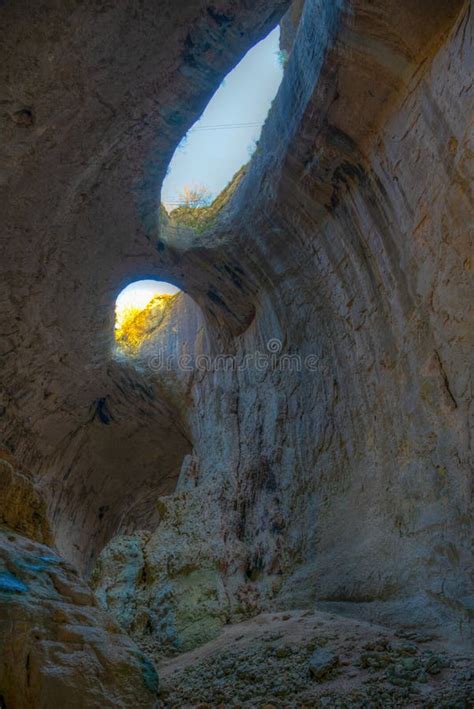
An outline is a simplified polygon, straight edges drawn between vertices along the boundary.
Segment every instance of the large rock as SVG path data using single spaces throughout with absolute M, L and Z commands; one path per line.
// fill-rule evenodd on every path
M 45 708 L 56 704 L 73 708 L 96 707 L 150 708 L 155 706 L 158 687 L 158 678 L 154 666 L 122 631 L 112 617 L 101 610 L 90 588 L 79 576 L 73 566 L 62 558 L 54 547 L 44 499 L 26 472 L 18 470 L 14 457 L 3 452 L 0 459 L 0 704 L 9 708 Z
M 318 681 L 322 681 L 326 679 L 331 672 L 336 668 L 339 663 L 337 655 L 325 648 L 318 648 L 309 659 L 308 666 L 309 673 L 312 678 Z
M 161 520 L 155 532 L 115 537 L 101 553 L 91 578 L 92 585 L 100 601 L 143 648 L 162 655 L 189 650 L 216 637 L 226 623 L 241 619 L 256 612 L 259 607 L 249 590 L 249 581 L 245 574 L 246 557 L 244 546 L 231 539 L 227 545 L 225 539 L 229 525 L 225 518 L 215 513 L 219 506 L 215 499 L 216 491 L 207 486 L 179 491 L 174 495 L 158 499 Z
M 4 529 L 0 529 L 0 695 L 3 706 L 14 709 L 45 709 L 52 706 L 68 707 L 75 709 L 108 707 L 130 709 L 150 709 L 157 705 L 158 678 L 154 666 L 119 628 L 115 621 L 100 609 L 92 592 L 78 576 L 76 571 L 51 548 Z

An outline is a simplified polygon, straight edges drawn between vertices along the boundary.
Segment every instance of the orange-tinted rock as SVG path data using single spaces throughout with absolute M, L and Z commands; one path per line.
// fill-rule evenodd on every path
M 72 568 L 51 548 L 8 531 L 0 530 L 0 696 L 4 706 L 13 709 L 41 709 L 53 706 L 75 709 L 111 707 L 134 709 L 150 709 L 156 705 L 158 678 L 153 666 L 107 614 L 100 610 L 91 591 Z
M 47 518 L 45 501 L 35 485 L 31 475 L 17 469 L 14 457 L 0 450 L 0 524 L 41 543 L 50 544 L 52 540 L 52 536 Z

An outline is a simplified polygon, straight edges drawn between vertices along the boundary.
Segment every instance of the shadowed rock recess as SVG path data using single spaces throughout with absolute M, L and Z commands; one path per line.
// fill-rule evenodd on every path
M 472 276 L 472 3 L 468 0 L 240 0 L 11 2 L 0 3 L 0 249 L 0 705 L 1 709 L 190 706 L 298 707 L 467 707 L 473 705 L 472 442 L 473 281 Z M 280 22 L 285 76 L 252 159 L 210 209 L 192 215 L 160 209 L 160 188 L 173 152 L 224 78 L 246 52 Z M 145 278 L 170 281 L 184 292 L 150 305 L 140 321 L 141 343 L 136 352 L 123 351 L 114 340 L 114 299 L 128 283 Z

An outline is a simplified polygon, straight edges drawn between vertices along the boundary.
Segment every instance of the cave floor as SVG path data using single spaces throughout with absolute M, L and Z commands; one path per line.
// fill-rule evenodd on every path
M 229 625 L 218 638 L 190 652 L 160 661 L 162 707 L 226 707 L 257 707 L 268 709 L 279 707 L 384 707 L 430 707 L 438 709 L 460 709 L 474 706 L 474 675 L 472 659 L 465 650 L 448 649 L 433 635 L 414 630 L 400 631 L 327 613 L 293 610 L 288 612 L 266 613 L 236 625 Z

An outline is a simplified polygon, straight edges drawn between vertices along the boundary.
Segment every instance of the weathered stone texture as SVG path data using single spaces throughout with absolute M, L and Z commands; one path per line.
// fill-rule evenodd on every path
M 91 590 L 78 576 L 76 571 L 51 548 L 1 528 L 0 534 L 0 694 L 3 706 L 14 709 L 45 709 L 54 705 L 74 708 L 124 707 L 149 709 L 157 703 L 158 678 L 153 664 L 120 629 L 114 620 L 100 609 Z
M 406 7 L 406 34 L 391 21 L 391 8 L 359 18 L 320 5 L 319 12 L 307 6 L 282 89 L 261 141 L 268 150 L 280 132 L 286 103 L 292 95 L 294 130 L 278 174 L 275 154 L 263 149 L 226 210 L 236 224 L 234 242 L 227 241 L 231 264 L 249 268 L 241 250 L 252 246 L 253 271 L 265 273 L 255 319 L 242 337 L 220 346 L 240 363 L 256 350 L 269 355 L 272 337 L 281 341 L 280 355 L 315 356 L 316 367 L 292 371 L 257 371 L 176 373 L 174 383 L 193 396 L 188 416 L 198 474 L 197 491 L 180 500 L 180 521 L 175 523 L 175 537 L 159 544 L 160 554 L 170 560 L 192 524 L 193 546 L 180 548 L 181 559 L 201 559 L 202 569 L 212 557 L 217 535 L 233 558 L 222 577 L 227 592 L 223 609 L 232 614 L 234 593 L 250 581 L 257 604 L 303 605 L 320 599 L 344 610 L 399 623 L 442 625 L 447 634 L 469 635 L 471 550 L 468 425 L 472 340 L 470 260 L 468 168 L 469 134 L 465 118 L 469 111 L 468 13 L 460 7 L 448 9 L 440 4 L 420 28 L 422 9 Z M 213 515 L 224 522 L 221 530 L 208 535 L 193 506 L 202 486 L 215 499 Z M 325 44 L 311 68 L 303 48 L 314 41 L 316 28 Z M 175 351 L 175 335 L 165 328 L 156 333 L 155 348 Z M 145 548 L 154 548 L 165 520 Z M 264 190 L 268 172 L 277 192 Z M 177 332 L 186 332 L 187 315 Z
M 154 275 L 174 279 L 222 320 L 220 307 L 206 295 L 219 289 L 214 265 L 201 246 L 187 256 L 180 250 L 157 250 L 160 185 L 175 147 L 239 57 L 275 25 L 288 6 L 288 0 L 209 3 L 205 0 L 157 3 L 147 0 L 138 6 L 121 2 L 97 7 L 95 3 L 70 2 L 59 6 L 52 1 L 31 9 L 16 3 L 1 4 L 2 55 L 0 81 L 6 94 L 1 109 L 0 196 L 2 206 L 0 306 L 1 362 L 0 422 L 2 443 L 46 486 L 58 546 L 77 565 L 89 568 L 97 552 L 125 520 L 132 526 L 154 526 L 153 496 L 172 491 L 183 456 L 190 448 L 184 420 L 149 377 L 141 378 L 125 364 L 114 363 L 114 302 L 122 287 L 135 278 Z M 235 287 L 227 289 L 242 301 L 241 311 L 232 318 L 233 330 L 242 328 L 253 312 Z
M 53 539 L 46 513 L 46 504 L 44 498 L 35 486 L 32 476 L 18 469 L 15 459 L 7 453 L 0 451 L 0 498 L 1 502 L 0 515 L 0 525 L 8 528 L 41 543 L 51 544 Z
M 90 589 L 71 564 L 60 557 L 54 547 L 44 499 L 27 474 L 18 470 L 16 461 L 10 454 L 0 453 L 0 704 L 10 709 L 45 708 L 55 704 L 71 707 L 153 707 L 157 700 L 158 680 L 154 666 L 121 630 L 114 619 L 102 610 Z

